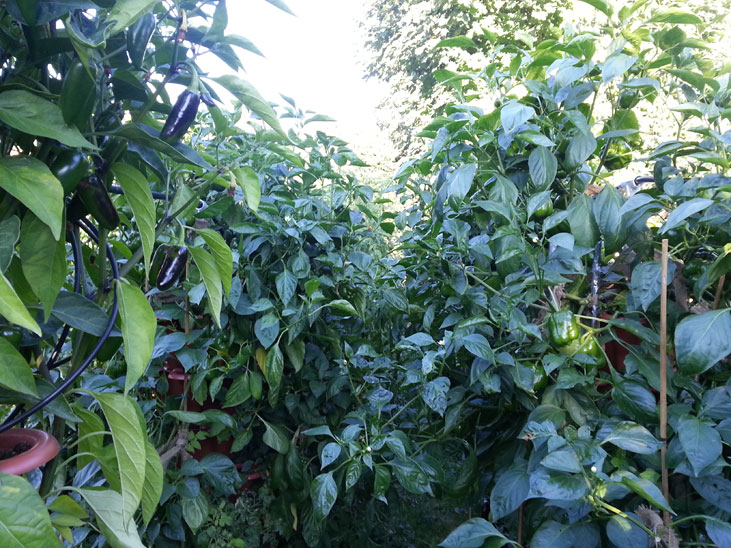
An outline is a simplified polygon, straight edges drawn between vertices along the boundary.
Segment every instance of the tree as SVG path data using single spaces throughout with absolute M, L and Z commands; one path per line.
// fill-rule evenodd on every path
M 439 70 L 479 70 L 484 67 L 488 58 L 486 50 L 495 34 L 501 35 L 506 43 L 518 43 L 522 41 L 538 41 L 555 34 L 563 19 L 564 10 L 571 4 L 571 0 L 556 0 L 548 3 L 520 2 L 516 0 L 462 0 L 458 2 L 448 2 L 444 0 L 371 0 L 365 22 L 366 46 L 370 53 L 366 66 L 366 78 L 378 78 L 390 83 L 393 91 L 383 103 L 383 107 L 395 116 L 388 116 L 387 126 L 400 156 L 411 148 L 414 137 L 412 128 L 420 126 L 434 109 L 450 100 L 445 88 L 439 88 L 435 72 Z M 452 45 L 464 47 L 444 49 Z

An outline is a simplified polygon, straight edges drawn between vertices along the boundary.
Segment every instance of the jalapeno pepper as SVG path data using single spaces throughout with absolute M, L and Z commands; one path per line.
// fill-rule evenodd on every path
M 138 68 L 142 67 L 147 47 L 154 32 L 156 27 L 156 22 L 154 14 L 148 12 L 131 26 L 127 32 L 127 51 L 133 65 Z
M 183 137 L 194 120 L 197 114 L 200 102 L 200 95 L 189 90 L 185 90 L 178 98 L 169 115 L 161 131 L 160 138 L 165 141 L 171 144 L 175 144 Z
M 70 194 L 77 186 L 81 179 L 87 175 L 89 164 L 87 157 L 82 153 L 75 150 L 67 149 L 61 151 L 53 161 L 50 167 L 51 171 L 61 183 L 66 195 Z
M 95 79 L 91 76 L 81 61 L 77 61 L 66 74 L 63 83 L 59 103 L 66 124 L 77 127 L 83 131 L 87 128 L 91 114 L 95 106 L 97 89 Z M 92 64 L 89 68 L 95 78 L 95 69 Z
M 172 287 L 178 281 L 185 270 L 189 253 L 185 246 L 175 247 L 177 246 L 165 246 L 156 252 L 156 254 L 163 252 L 163 260 L 159 268 L 159 271 L 156 276 L 156 287 L 160 290 L 166 290 Z
M 580 328 L 573 313 L 569 310 L 565 310 L 550 314 L 547 323 L 549 339 L 552 345 L 558 348 L 567 346 L 580 338 Z
M 120 221 L 117 211 L 106 189 L 97 176 L 93 176 L 79 182 L 77 194 L 86 209 L 99 224 L 103 229 L 112 230 L 118 226 Z

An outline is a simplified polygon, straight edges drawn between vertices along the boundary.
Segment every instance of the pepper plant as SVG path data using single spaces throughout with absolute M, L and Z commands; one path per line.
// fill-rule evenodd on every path
M 71 545 L 142 546 L 139 534 L 151 521 L 162 492 L 163 472 L 157 449 L 149 442 L 144 416 L 154 393 L 137 383 L 144 376 L 155 347 L 157 321 L 145 293 L 158 276 L 149 276 L 156 242 L 168 243 L 185 214 L 214 188 L 227 189 L 231 181 L 242 186 L 249 199 L 260 192 L 256 178 L 241 178 L 240 161 L 199 154 L 189 140 L 202 133 L 198 111 L 200 100 L 218 114 L 224 88 L 276 132 L 286 137 L 273 111 L 250 84 L 231 74 L 212 81 L 198 65 L 201 58 L 216 56 L 237 72 L 243 66 L 234 47 L 259 53 L 246 38 L 226 33 L 227 17 L 225 0 L 172 2 L 154 0 L 78 1 L 12 0 L 1 5 L 3 65 L 0 74 L 0 241 L 0 314 L 3 323 L 1 391 L 5 429 L 23 423 L 54 433 L 63 451 L 42 469 L 24 478 L 0 475 L 3 491 L 0 515 L 2 545 L 57 546 L 60 539 Z M 192 261 L 188 269 L 206 284 L 209 315 L 220 326 L 221 297 L 229 292 L 233 255 L 220 232 L 190 227 L 199 237 L 189 244 Z M 123 356 L 121 375 L 105 375 L 105 360 Z M 215 126 L 218 132 L 233 131 L 225 120 Z M 188 89 L 174 99 L 181 85 Z M 164 265 L 163 282 L 171 267 Z

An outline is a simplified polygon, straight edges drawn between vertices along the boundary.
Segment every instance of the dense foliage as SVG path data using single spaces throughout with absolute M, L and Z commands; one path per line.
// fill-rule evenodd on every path
M 201 56 L 217 56 L 235 72 L 243 67 L 233 47 L 258 52 L 247 39 L 230 33 L 225 1 L 102 0 L 4 3 L 0 95 L 0 312 L 2 322 L 0 391 L 5 428 L 18 422 L 53 433 L 62 445 L 58 458 L 22 477 L 0 473 L 0 542 L 12 546 L 214 547 L 219 546 L 443 546 L 447 548 L 513 545 L 583 547 L 731 543 L 729 492 L 731 297 L 725 278 L 729 270 L 731 65 L 713 60 L 713 34 L 698 15 L 640 0 L 616 11 L 604 0 L 592 0 L 597 27 L 547 28 L 540 42 L 523 38 L 506 22 L 507 35 L 449 36 L 423 59 L 438 63 L 449 49 L 481 49 L 486 64 L 474 72 L 456 65 L 435 75 L 454 97 L 419 134 L 431 145 L 401 167 L 383 196 L 358 181 L 349 166 L 364 166 L 346 142 L 310 128 L 325 116 L 305 117 L 290 98 L 277 111 L 239 76 L 206 77 Z M 669 239 L 668 310 L 662 309 L 662 238 Z M 661 324 L 667 319 L 667 385 L 660 367 Z M 676 124 L 666 136 L 646 113 Z M 618 172 L 646 176 L 618 186 Z M 286 132 L 279 118 L 295 121 Z

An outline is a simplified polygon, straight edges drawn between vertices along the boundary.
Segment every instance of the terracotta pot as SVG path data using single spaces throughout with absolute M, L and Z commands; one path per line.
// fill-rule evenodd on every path
M 21 475 L 43 465 L 53 459 L 60 451 L 59 443 L 53 436 L 43 431 L 32 429 L 11 429 L 0 434 L 0 454 L 17 448 L 18 444 L 25 444 L 26 450 L 15 456 L 0 461 L 0 472 L 10 474 Z

